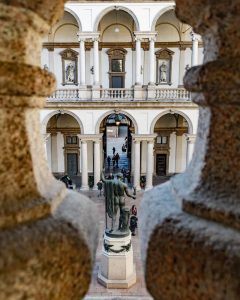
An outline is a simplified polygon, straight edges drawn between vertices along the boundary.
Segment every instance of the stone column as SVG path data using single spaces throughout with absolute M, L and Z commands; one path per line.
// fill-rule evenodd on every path
M 93 189 L 95 190 L 99 189 L 97 187 L 97 183 L 99 182 L 100 178 L 101 167 L 100 166 L 100 140 L 96 140 L 95 142 L 94 140 L 94 185 Z
M 192 42 L 192 58 L 191 63 L 192 61 L 192 66 L 198 65 L 198 43 L 199 41 L 197 35 L 193 32 L 191 32 Z
M 48 61 L 49 71 L 53 73 L 54 73 L 54 47 L 50 47 L 52 48 L 48 48 L 48 53 L 49 63 Z
M 186 48 L 182 46 L 180 46 L 179 51 L 180 49 L 179 62 L 179 79 L 178 83 L 179 87 L 183 87 L 183 79 L 185 72 L 185 54 Z
M 134 140 L 134 151 L 135 155 L 134 160 L 134 182 L 133 186 L 135 187 L 137 191 L 141 190 L 140 185 L 140 140 Z
M 177 141 L 176 132 L 172 132 L 170 135 L 169 146 L 170 150 L 169 159 L 169 173 L 172 174 L 176 172 L 176 149 Z
M 193 27 L 195 32 L 202 36 L 205 48 L 203 65 L 194 66 L 185 74 L 184 85 L 188 91 L 193 92 L 192 99 L 199 107 L 199 121 L 195 147 L 192 160 L 184 173 L 174 177 L 166 183 L 146 192 L 141 203 L 141 212 L 140 219 L 142 253 L 145 264 L 144 268 L 147 287 L 154 299 L 239 299 L 240 254 L 240 161 L 239 157 L 240 141 L 240 85 L 240 81 L 239 13 L 239 0 L 225 1 L 214 1 L 176 0 L 176 15 L 185 23 Z
M 196 135 L 192 135 L 188 134 L 187 137 L 187 165 L 189 164 L 192 158 L 194 150 L 195 143 L 196 137 Z
M 80 56 L 79 54 L 80 60 L 80 86 L 83 87 L 86 85 L 86 73 L 85 75 L 86 69 L 86 65 L 85 48 L 85 39 L 81 38 L 79 38 L 80 46 Z
M 152 188 L 153 169 L 153 157 L 154 159 L 153 152 L 154 140 L 149 140 L 151 141 L 147 141 L 147 164 L 146 181 L 146 185 L 145 189 L 148 190 Z
M 135 85 L 140 86 L 142 85 L 141 74 L 141 68 L 142 64 L 141 59 L 141 39 L 137 37 L 135 38 L 136 44 L 136 48 L 135 52 L 136 50 L 136 54 L 135 75 L 136 81 Z
M 57 300 L 82 299 L 88 291 L 94 254 L 98 240 L 98 229 L 97 214 L 92 204 L 87 197 L 66 189 L 65 185 L 53 177 L 47 165 L 42 134 L 40 130 L 39 110 L 46 106 L 45 99 L 54 92 L 56 85 L 54 76 L 40 66 L 40 57 L 43 37 L 62 15 L 65 1 L 53 0 L 43 0 L 39 1 L 25 0 L 23 1 L 0 1 L 0 8 L 0 112 L 0 223 L 0 263 L 1 267 L 0 278 L 1 285 L 0 292 L 0 299 L 34 299 Z M 54 267 L 50 267 L 50 262 L 54 262 Z
M 65 172 L 64 157 L 64 137 L 62 133 L 61 132 L 57 132 L 57 159 L 58 165 L 57 167 L 58 173 L 63 173 Z
M 149 85 L 155 85 L 156 80 L 155 77 L 155 68 L 156 70 L 155 63 L 155 52 L 154 54 L 155 48 L 155 43 L 156 39 L 155 37 L 151 37 L 149 40 Z
M 45 134 L 44 135 L 44 141 L 45 151 L 46 157 L 50 170 L 52 169 L 52 165 L 51 161 L 52 157 L 51 140 L 51 134 L 49 133 Z
M 81 175 L 82 181 L 81 186 L 81 190 L 87 190 L 89 189 L 88 182 L 88 158 L 87 145 L 87 141 L 85 140 L 81 140 Z
M 99 38 L 97 37 L 96 36 L 93 40 L 94 47 L 93 51 L 94 61 L 94 86 L 98 86 L 97 87 L 100 85 L 99 76 Z

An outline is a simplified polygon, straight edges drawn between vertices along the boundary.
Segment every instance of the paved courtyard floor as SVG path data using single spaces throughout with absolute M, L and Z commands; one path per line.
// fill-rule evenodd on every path
M 146 290 L 140 256 L 140 250 L 139 231 L 132 239 L 134 258 L 134 262 L 136 267 L 137 277 L 137 281 L 135 285 L 128 289 L 108 289 L 104 287 L 97 282 L 97 276 L 99 268 L 100 262 L 103 237 L 105 223 L 104 209 L 104 196 L 98 197 L 98 191 L 90 191 L 82 193 L 89 197 L 96 205 L 98 209 L 99 213 L 100 224 L 99 233 L 100 240 L 98 245 L 96 259 L 92 277 L 92 280 L 89 291 L 87 295 L 84 300 L 144 300 L 151 300 L 153 299 Z M 139 192 L 137 195 L 137 199 L 135 200 L 126 197 L 126 205 L 130 208 L 134 203 L 138 208 L 140 202 L 142 198 L 143 192 Z

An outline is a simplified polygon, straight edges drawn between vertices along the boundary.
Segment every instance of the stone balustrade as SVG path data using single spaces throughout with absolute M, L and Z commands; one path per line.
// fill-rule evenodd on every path
M 183 88 L 172 88 L 170 89 L 158 87 L 154 88 L 154 98 L 151 97 L 144 86 L 142 89 L 142 96 L 139 100 L 139 97 L 135 98 L 134 89 L 120 88 L 103 88 L 95 89 L 94 92 L 99 91 L 99 98 L 94 97 L 94 101 L 141 101 L 150 101 L 173 102 L 190 102 L 191 100 L 190 92 Z M 47 100 L 49 102 L 80 102 L 85 100 L 88 101 L 93 99 L 92 94 L 91 88 L 80 89 L 59 89 L 54 92 Z
M 100 93 L 101 100 L 133 100 L 134 96 L 133 89 L 129 89 L 121 88 L 117 89 L 115 88 L 111 88 L 107 89 L 101 89 L 101 95 Z
M 179 88 L 175 89 L 174 88 L 170 89 L 160 88 L 156 88 L 155 99 L 159 101 L 159 100 L 164 101 L 170 101 L 168 100 L 175 101 L 191 101 L 190 92 L 183 88 Z

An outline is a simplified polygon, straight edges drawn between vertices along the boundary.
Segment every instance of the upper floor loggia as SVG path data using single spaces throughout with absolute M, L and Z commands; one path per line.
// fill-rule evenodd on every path
M 176 18 L 174 10 L 174 2 L 144 3 L 90 3 L 81 3 L 76 1 L 66 3 L 63 17 L 53 26 L 43 42 L 42 57 L 42 67 L 48 69 L 55 74 L 57 81 L 57 92 L 47 100 L 51 102 L 95 100 L 108 101 L 165 101 L 190 102 L 190 94 L 183 87 L 183 77 L 186 71 L 190 66 L 200 64 L 203 58 L 203 51 L 201 38 L 193 33 L 190 26 L 182 23 Z

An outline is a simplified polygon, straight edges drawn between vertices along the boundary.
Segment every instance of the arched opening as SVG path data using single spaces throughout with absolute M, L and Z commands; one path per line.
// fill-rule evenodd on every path
M 105 62 L 102 67 L 102 83 L 105 88 L 131 88 L 133 83 L 132 74 L 133 64 L 132 60 L 133 54 L 133 34 L 137 29 L 136 21 L 131 13 L 119 7 L 117 8 L 114 7 L 107 11 L 100 17 L 97 27 L 97 31 L 100 32 L 100 38 L 103 49 L 101 56 L 101 60 Z
M 78 176 L 80 172 L 80 147 L 78 135 L 82 132 L 81 131 L 78 121 L 74 117 L 69 114 L 60 111 L 51 117 L 47 123 L 46 130 L 46 148 L 48 163 L 51 170 L 55 177 L 59 178 L 64 175 L 68 175 L 76 182 Z
M 115 17 L 117 11 L 119 14 L 119 21 L 122 17 L 123 16 L 128 16 L 133 20 L 132 25 L 134 26 L 134 30 L 139 31 L 140 29 L 139 22 L 135 14 L 129 9 L 123 6 L 112 6 L 114 7 L 110 7 L 101 12 L 97 18 L 94 25 L 94 31 L 98 31 L 101 27 L 101 23 L 103 19 L 107 16 L 107 18 L 115 18 L 112 20 L 116 21 Z M 126 20 L 125 21 L 124 19 L 123 24 L 126 25 Z
M 135 133 L 135 128 L 132 121 L 126 114 L 118 112 L 113 112 L 105 117 L 102 121 L 100 125 L 100 133 L 103 133 L 103 144 L 104 162 L 105 170 L 109 173 L 118 173 L 121 171 L 127 172 L 129 183 L 130 183 L 131 166 L 132 146 L 132 134 Z
M 154 126 L 154 131 L 157 135 L 155 142 L 155 172 L 154 172 L 157 177 L 168 177 L 174 174 L 184 172 L 187 164 L 188 146 L 187 138 L 190 130 L 189 129 L 188 121 L 181 115 L 176 112 L 170 112 L 160 117 L 156 122 Z

